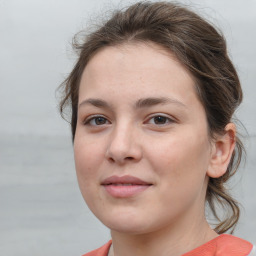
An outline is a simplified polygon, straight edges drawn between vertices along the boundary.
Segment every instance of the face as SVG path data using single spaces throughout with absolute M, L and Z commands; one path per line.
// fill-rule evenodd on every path
M 192 77 L 186 70 L 171 54 L 155 45 L 133 44 L 114 47 L 107 47 L 98 52 L 90 61 L 83 72 L 79 91 L 78 118 L 74 144 L 75 161 L 78 180 L 81 192 L 90 209 L 107 227 L 114 231 L 140 234 L 152 232 L 174 224 L 194 220 L 204 214 L 205 193 L 207 185 L 207 172 L 211 159 L 211 145 L 208 135 L 205 111 L 195 92 L 195 83 Z

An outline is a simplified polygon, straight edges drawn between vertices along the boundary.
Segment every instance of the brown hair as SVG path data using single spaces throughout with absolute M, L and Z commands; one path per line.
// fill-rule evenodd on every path
M 82 44 L 74 43 L 74 47 L 79 53 L 78 61 L 70 74 L 60 87 L 64 89 L 62 101 L 60 103 L 60 111 L 63 116 L 65 106 L 71 106 L 71 124 L 73 140 L 76 132 L 78 97 L 78 93 L 79 85 L 82 73 L 89 60 L 96 52 L 104 47 L 122 44 L 129 42 L 153 42 L 163 47 L 174 54 L 181 63 L 189 70 L 196 80 L 196 89 L 200 100 L 205 108 L 208 124 L 210 137 L 214 140 L 214 135 L 224 133 L 225 126 L 231 121 L 234 112 L 242 100 L 242 92 L 238 76 L 234 67 L 228 56 L 224 37 L 208 22 L 190 10 L 178 4 L 166 2 L 139 2 L 125 9 L 117 11 L 99 28 L 84 38 Z M 238 221 L 240 212 L 238 204 L 228 193 L 225 184 L 236 171 L 240 163 L 244 148 L 239 138 L 236 138 L 236 147 L 226 172 L 222 177 L 209 179 L 206 197 L 206 201 L 218 223 L 215 228 L 216 233 L 223 233 L 230 229 L 233 231 Z M 224 208 L 227 215 L 221 221 L 216 209 L 216 205 L 220 204 Z

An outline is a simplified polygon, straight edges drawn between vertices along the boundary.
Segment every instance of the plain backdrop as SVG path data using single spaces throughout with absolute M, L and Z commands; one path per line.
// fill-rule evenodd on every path
M 110 238 L 109 232 L 88 210 L 80 194 L 76 180 L 70 131 L 68 124 L 59 117 L 55 90 L 71 70 L 76 58 L 71 48 L 70 43 L 74 34 L 86 26 L 88 22 L 95 23 L 107 10 L 126 5 L 132 1 L 82 0 L 0 0 L 0 255 L 12 256 L 16 255 L 23 256 L 33 255 L 37 256 L 52 255 L 61 256 L 80 255 L 103 244 Z M 256 0 L 200 0 L 183 1 L 192 6 L 220 28 L 227 38 L 229 53 L 239 73 L 244 91 L 244 101 L 236 115 L 247 128 L 248 134 L 245 138 L 248 153 L 246 165 L 241 168 L 240 173 L 230 184 L 234 193 L 243 206 L 241 221 L 235 234 L 256 243 L 256 131 L 256 85 Z

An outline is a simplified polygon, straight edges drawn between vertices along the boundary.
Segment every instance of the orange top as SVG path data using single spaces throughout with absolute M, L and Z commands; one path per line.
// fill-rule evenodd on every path
M 107 256 L 111 245 L 112 243 L 111 239 L 110 241 L 101 247 L 88 253 L 82 256 Z
M 187 253 L 183 254 L 183 256 L 247 256 L 251 251 L 253 247 L 253 245 L 247 241 L 237 237 L 230 235 L 226 234 L 222 234 L 216 238 L 198 247 Z M 82 256 L 107 256 L 108 254 L 109 249 L 113 241 L 109 241 L 108 243 L 101 247 Z

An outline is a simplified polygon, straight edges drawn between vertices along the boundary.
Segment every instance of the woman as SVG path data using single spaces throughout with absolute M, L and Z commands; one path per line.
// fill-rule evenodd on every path
M 225 184 L 238 168 L 242 154 L 243 146 L 238 137 L 232 115 L 242 100 L 242 92 L 237 74 L 227 54 L 225 40 L 210 24 L 193 12 L 176 4 L 165 2 L 143 2 L 135 4 L 124 10 L 118 11 L 104 24 L 75 47 L 80 51 L 79 58 L 72 72 L 63 84 L 65 88 L 64 97 L 60 105 L 61 113 L 66 105 L 71 104 L 72 114 L 71 122 L 76 168 L 80 189 L 87 204 L 98 219 L 111 230 L 112 240 L 101 248 L 85 255 L 101 255 L 118 256 L 135 255 L 168 255 L 172 256 L 185 255 L 253 255 L 253 245 L 247 241 L 223 233 L 229 230 L 233 231 L 239 219 L 239 208 L 237 203 L 225 189 Z M 214 229 L 210 227 L 205 216 L 205 204 L 219 221 Z M 227 212 L 227 216 L 219 216 L 216 209 L 216 202 L 220 203 Z

